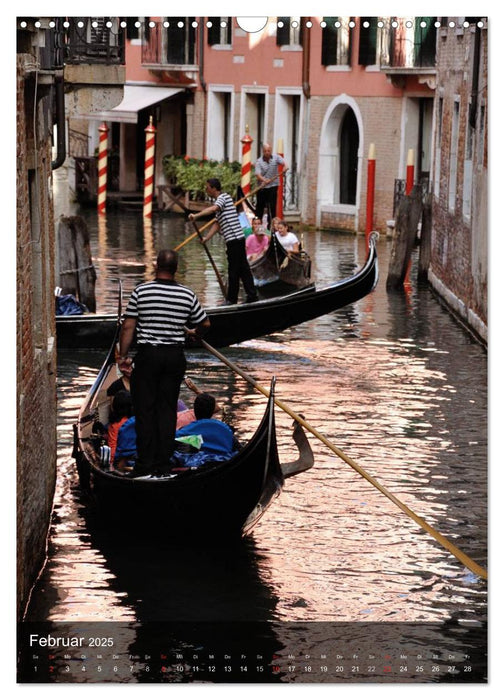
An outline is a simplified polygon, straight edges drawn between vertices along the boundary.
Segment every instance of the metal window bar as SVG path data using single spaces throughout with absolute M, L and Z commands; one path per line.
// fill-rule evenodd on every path
M 284 181 L 283 199 L 284 211 L 297 211 L 299 208 L 299 177 L 297 173 L 289 169 L 283 177 Z

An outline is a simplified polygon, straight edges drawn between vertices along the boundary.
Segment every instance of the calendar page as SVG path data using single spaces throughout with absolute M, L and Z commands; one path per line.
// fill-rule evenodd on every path
M 487 299 L 488 17 L 405 16 L 138 17 L 16 16 L 18 461 L 17 550 L 17 684 L 164 684 L 484 684 L 488 683 L 487 640 Z

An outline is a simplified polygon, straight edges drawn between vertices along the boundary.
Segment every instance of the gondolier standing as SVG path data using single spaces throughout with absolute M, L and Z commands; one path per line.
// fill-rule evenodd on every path
M 163 250 L 158 253 L 156 268 L 156 278 L 152 281 L 139 284 L 133 291 L 126 309 L 119 340 L 119 369 L 133 362 L 128 355 L 136 330 L 138 349 L 131 378 L 131 391 L 136 422 L 137 444 L 137 458 L 134 475 L 165 473 L 174 449 L 178 396 L 186 368 L 184 349 L 186 326 L 194 327 L 188 335 L 201 336 L 210 327 L 210 323 L 194 292 L 174 280 L 178 262 L 177 252 L 170 250 Z
M 267 211 L 268 221 L 268 228 L 270 228 L 271 221 L 276 215 L 276 206 L 279 181 L 277 177 L 278 173 L 278 165 L 284 165 L 284 173 L 287 169 L 287 165 L 283 157 L 277 154 L 273 154 L 271 145 L 267 143 L 263 143 L 263 155 L 255 162 L 255 173 L 257 181 L 260 186 L 264 181 L 272 180 L 257 192 L 256 209 L 256 216 L 262 220 L 264 212 Z
M 242 280 L 247 302 L 253 302 L 258 300 L 258 295 L 254 285 L 253 277 L 246 257 L 245 238 L 234 202 L 230 195 L 222 190 L 220 180 L 216 178 L 207 179 L 206 188 L 207 194 L 216 200 L 214 204 L 195 214 L 190 214 L 189 219 L 193 221 L 197 218 L 214 214 L 216 219 L 208 234 L 201 239 L 202 244 L 208 242 L 218 230 L 225 239 L 228 264 L 228 278 L 227 301 L 231 304 L 237 304 L 240 280 Z

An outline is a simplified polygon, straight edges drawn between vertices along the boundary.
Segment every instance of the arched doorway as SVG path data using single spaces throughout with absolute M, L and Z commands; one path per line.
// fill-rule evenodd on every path
M 340 157 L 339 168 L 340 172 L 339 183 L 339 203 L 356 205 L 357 185 L 358 159 L 359 136 L 358 125 L 353 110 L 347 106 L 341 123 L 340 142 Z
M 357 223 L 360 194 L 360 187 L 363 141 L 363 127 L 359 108 L 354 99 L 343 94 L 334 99 L 328 108 L 322 124 L 320 142 L 317 190 L 317 223 L 320 223 L 325 214 L 330 215 L 332 221 L 336 224 L 340 214 L 348 224 L 349 215 Z

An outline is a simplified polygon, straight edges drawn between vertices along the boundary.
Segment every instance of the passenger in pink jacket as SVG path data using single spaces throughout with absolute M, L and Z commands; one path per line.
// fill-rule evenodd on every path
M 260 256 L 269 246 L 270 239 L 261 223 L 260 219 L 256 217 L 252 221 L 252 234 L 249 235 L 246 240 L 246 251 L 249 262 L 254 260 Z

